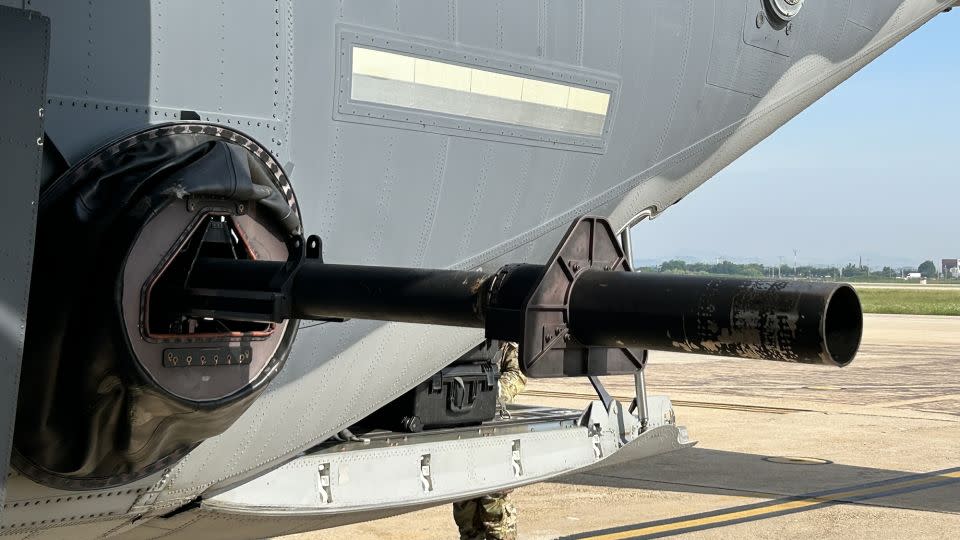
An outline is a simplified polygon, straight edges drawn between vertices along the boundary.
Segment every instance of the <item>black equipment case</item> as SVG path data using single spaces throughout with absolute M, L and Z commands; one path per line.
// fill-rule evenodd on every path
M 362 423 L 380 428 L 402 431 L 416 432 L 431 428 L 477 425 L 493 419 L 497 410 L 500 345 L 496 340 L 483 343 L 381 409 Z

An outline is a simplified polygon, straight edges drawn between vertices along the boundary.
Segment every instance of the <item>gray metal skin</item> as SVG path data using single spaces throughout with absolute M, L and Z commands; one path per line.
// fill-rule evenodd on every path
M 29 288 L 34 247 L 34 232 L 42 163 L 41 159 L 43 139 L 43 103 L 46 91 L 47 63 L 49 51 L 49 20 L 38 15 L 0 6 L 0 36 L 15 37 L 0 53 L 9 58 L 0 74 L 0 97 L 2 95 L 4 131 L 0 136 L 0 160 L 4 165 L 0 213 L 6 226 L 0 228 L 0 255 L 4 268 L 0 277 L 0 385 L 0 521 L 4 515 L 3 506 L 7 490 L 8 467 L 16 417 L 17 394 L 24 343 Z
M 433 0 L 316 2 L 311 0 L 147 1 L 0 0 L 0 4 L 35 10 L 52 19 L 46 132 L 70 163 L 112 138 L 150 124 L 177 120 L 181 110 L 197 111 L 201 119 L 241 129 L 265 144 L 288 170 L 299 199 L 306 231 L 322 235 L 330 262 L 445 268 L 496 268 L 507 262 L 544 262 L 573 218 L 586 213 L 607 216 L 616 228 L 624 226 L 642 212 L 662 212 L 870 61 L 950 5 L 954 0 L 843 0 L 806 3 L 789 31 L 755 24 L 762 0 L 527 1 Z M 84 494 L 83 502 L 109 499 L 118 510 L 81 510 L 75 494 L 56 493 L 15 474 L 8 489 L 8 504 L 37 506 L 57 520 L 4 521 L 0 536 L 92 538 L 107 535 L 140 538 L 207 535 L 232 522 L 231 535 L 261 536 L 341 524 L 419 508 L 437 501 L 410 499 L 397 506 L 311 518 L 235 515 L 210 500 L 285 464 L 429 376 L 483 338 L 477 330 L 353 321 L 343 324 L 304 323 L 285 368 L 264 395 L 226 433 L 205 442 L 165 474 L 113 492 Z M 439 58 L 462 54 L 478 65 L 614 90 L 604 135 L 596 142 L 528 130 L 516 137 L 489 130 L 468 131 L 413 113 L 409 122 L 386 110 L 380 119 L 358 115 L 343 93 L 346 46 L 360 38 L 435 51 Z M 159 518 L 200 496 L 207 505 Z
M 301 457 L 252 481 L 205 500 L 200 507 L 162 522 L 154 520 L 143 527 L 164 527 L 165 538 L 237 538 L 235 530 L 221 525 L 234 520 L 242 520 L 249 537 L 265 536 L 280 530 L 285 534 L 329 527 L 457 500 L 546 480 L 577 470 L 605 466 L 687 448 L 695 444 L 687 440 L 685 430 L 672 424 L 673 412 L 668 398 L 656 395 L 648 403 L 652 422 L 641 435 L 639 420 L 616 401 L 607 410 L 599 400 L 592 403 L 572 426 L 559 427 L 545 426 L 526 432 L 497 434 L 418 444 L 395 442 L 366 450 L 362 441 Z

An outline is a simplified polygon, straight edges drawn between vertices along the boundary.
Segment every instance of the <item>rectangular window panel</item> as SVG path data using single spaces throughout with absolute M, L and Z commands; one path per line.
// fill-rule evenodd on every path
M 603 134 L 611 97 L 608 92 L 435 60 L 354 45 L 352 49 L 350 97 L 352 101 L 417 110 L 437 114 L 474 119 L 590 137 L 599 137 Z

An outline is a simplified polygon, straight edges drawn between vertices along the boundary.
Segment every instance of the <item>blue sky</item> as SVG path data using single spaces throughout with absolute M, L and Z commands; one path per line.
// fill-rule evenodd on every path
M 739 262 L 754 261 L 775 265 L 779 256 L 792 263 L 794 248 L 801 264 L 837 264 L 862 260 L 872 266 L 917 265 L 924 260 L 960 256 L 960 9 L 939 16 L 876 60 L 655 220 L 642 223 L 633 230 L 637 261 L 665 260 L 675 257 L 708 260 L 720 257 Z M 704 242 L 703 223 L 710 223 L 710 242 Z

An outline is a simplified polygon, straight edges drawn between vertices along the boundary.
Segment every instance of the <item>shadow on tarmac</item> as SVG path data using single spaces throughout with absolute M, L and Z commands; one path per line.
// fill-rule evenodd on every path
M 866 504 L 874 506 L 945 513 L 960 513 L 960 467 L 919 473 L 846 465 L 820 460 L 808 464 L 771 462 L 769 456 L 695 448 L 597 469 L 560 478 L 555 483 L 735 496 L 768 499 L 821 499 L 828 504 L 845 503 Z

